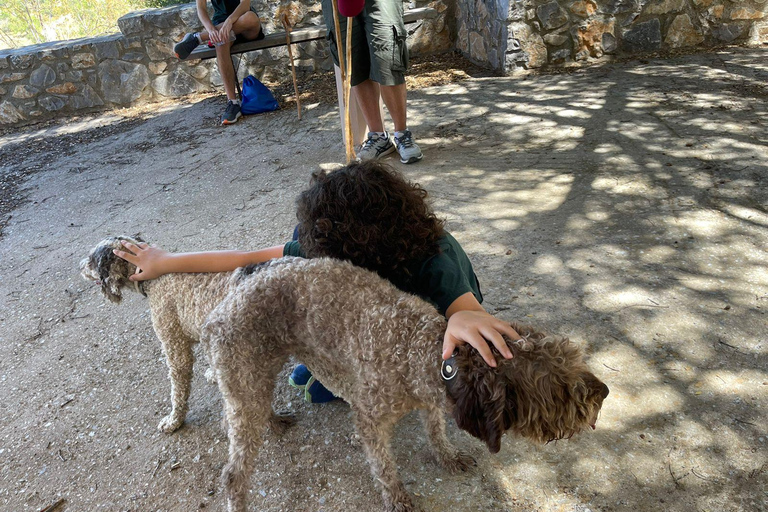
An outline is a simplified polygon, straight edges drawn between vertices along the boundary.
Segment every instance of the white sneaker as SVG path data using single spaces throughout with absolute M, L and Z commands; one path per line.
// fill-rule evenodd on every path
M 409 164 L 417 162 L 423 158 L 423 154 L 418 145 L 414 142 L 410 130 L 406 130 L 402 132 L 401 138 L 396 136 L 394 139 L 397 149 L 400 155 L 400 161 L 405 164 Z
M 386 131 L 383 137 L 375 132 L 369 132 L 368 136 L 357 153 L 357 161 L 363 162 L 367 160 L 378 159 L 395 151 L 395 146 L 390 139 L 389 135 Z

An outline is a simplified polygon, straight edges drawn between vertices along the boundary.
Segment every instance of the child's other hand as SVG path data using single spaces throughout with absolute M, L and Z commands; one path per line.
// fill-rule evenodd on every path
M 131 281 L 142 281 L 155 278 L 165 273 L 162 269 L 163 260 L 168 257 L 170 253 L 161 249 L 154 247 L 150 247 L 147 243 L 141 242 L 137 245 L 131 243 L 124 240 L 120 242 L 126 251 L 116 249 L 113 251 L 115 255 L 137 266 L 136 273 L 129 277 Z
M 492 343 L 507 360 L 514 357 L 503 338 L 503 334 L 514 340 L 520 339 L 520 335 L 507 323 L 497 319 L 483 310 L 463 310 L 455 313 L 450 316 L 444 338 L 442 358 L 449 359 L 457 346 L 468 343 L 478 351 L 489 366 L 493 367 L 497 366 L 495 359 L 489 347 L 488 342 Z

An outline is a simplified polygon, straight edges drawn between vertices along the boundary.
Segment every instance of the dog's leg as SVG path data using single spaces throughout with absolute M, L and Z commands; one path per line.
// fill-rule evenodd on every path
M 448 439 L 446 435 L 446 426 L 444 412 L 439 408 L 435 407 L 431 407 L 421 411 L 422 419 L 435 456 L 440 463 L 451 472 L 466 471 L 477 464 L 472 456 L 457 449 L 453 445 Z
M 384 510 L 388 512 L 413 512 L 418 510 L 414 505 L 398 474 L 396 465 L 391 452 L 390 443 L 392 430 L 400 416 L 394 415 L 387 417 L 370 418 L 367 411 L 355 410 L 355 419 L 357 430 L 364 445 L 374 480 L 380 486 L 384 503 Z
M 156 329 L 161 337 L 162 346 L 165 353 L 171 382 L 171 397 L 172 409 L 170 414 L 162 419 L 158 426 L 160 430 L 166 433 L 171 433 L 180 427 L 184 420 L 188 409 L 188 399 L 190 391 L 194 358 L 192 350 L 192 341 L 184 336 L 177 333 L 172 334 L 164 333 L 160 330 Z
M 216 353 L 213 363 L 217 369 L 219 387 L 224 399 L 229 441 L 229 459 L 222 473 L 222 479 L 225 489 L 229 512 L 245 512 L 250 481 L 258 451 L 262 443 L 262 435 L 273 414 L 271 404 L 276 378 L 284 362 L 274 355 L 260 351 L 258 347 L 270 347 L 275 346 L 272 339 L 264 342 L 240 338 L 227 343 L 222 343 Z

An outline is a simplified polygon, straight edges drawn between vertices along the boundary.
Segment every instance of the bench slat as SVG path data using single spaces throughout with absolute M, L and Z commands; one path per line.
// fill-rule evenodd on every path
M 264 39 L 256 41 L 250 41 L 233 45 L 230 54 L 237 54 L 257 50 L 283 46 L 286 44 L 286 33 L 282 31 L 267 35 Z M 294 30 L 290 33 L 291 43 L 298 43 L 316 40 L 325 39 L 327 32 L 325 27 L 314 26 Z M 438 14 L 436 10 L 432 8 L 418 8 L 404 12 L 404 23 L 409 24 L 424 19 L 432 19 L 436 18 Z M 187 59 L 206 59 L 216 57 L 216 52 L 215 48 L 210 48 L 205 44 L 197 47 L 190 55 Z

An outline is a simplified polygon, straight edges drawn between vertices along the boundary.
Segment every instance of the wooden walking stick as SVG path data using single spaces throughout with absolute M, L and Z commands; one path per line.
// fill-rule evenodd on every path
M 291 46 L 291 40 L 290 35 L 292 28 L 288 20 L 287 12 L 283 12 L 281 15 L 281 21 L 284 27 L 286 35 L 286 45 L 288 49 L 289 58 L 291 63 L 291 69 L 294 88 L 296 99 L 298 115 L 298 119 L 301 120 L 301 107 L 295 67 Z
M 352 25 L 353 17 L 361 12 L 364 4 L 364 0 L 332 0 L 336 43 L 339 54 L 339 63 L 340 73 L 342 77 L 342 93 L 344 100 L 345 147 L 347 160 L 347 164 L 355 159 L 354 144 L 351 131 L 350 103 L 351 95 L 351 53 Z M 347 17 L 346 52 L 346 58 L 340 43 L 340 25 L 338 16 L 340 12 Z

